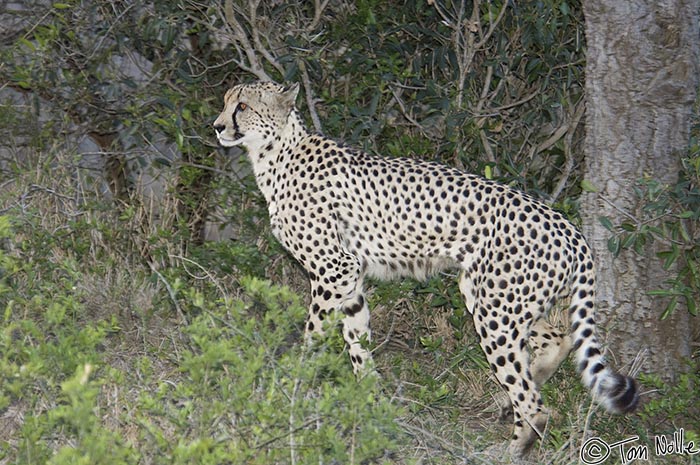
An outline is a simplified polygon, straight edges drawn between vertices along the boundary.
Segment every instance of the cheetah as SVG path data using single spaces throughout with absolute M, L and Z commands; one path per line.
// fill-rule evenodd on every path
M 323 331 L 323 320 L 333 311 L 341 312 L 342 330 L 353 368 L 358 375 L 373 371 L 371 355 L 364 342 L 370 339 L 370 314 L 363 289 L 365 276 L 387 279 L 408 276 L 423 279 L 445 269 L 459 270 L 459 288 L 474 322 L 479 339 L 493 373 L 508 395 L 513 408 L 514 424 L 509 450 L 514 456 L 523 456 L 542 433 L 547 419 L 539 389 L 573 348 L 582 382 L 611 413 L 627 413 L 636 407 L 639 397 L 634 379 L 608 369 L 596 333 L 594 311 L 596 273 L 592 252 L 581 233 L 562 215 L 541 202 L 513 188 L 440 164 L 408 158 L 386 158 L 367 154 L 307 130 L 295 105 L 299 84 L 286 87 L 269 81 L 237 85 L 225 93 L 224 108 L 212 126 L 222 147 L 244 146 L 259 188 L 267 202 L 272 232 L 308 273 L 311 286 L 311 302 L 305 330 L 307 338 Z M 570 335 L 556 330 L 543 319 L 557 299 L 570 297 Z

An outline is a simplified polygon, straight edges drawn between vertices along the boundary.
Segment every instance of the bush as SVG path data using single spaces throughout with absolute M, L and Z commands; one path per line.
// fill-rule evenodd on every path
M 241 293 L 231 296 L 216 281 L 194 286 L 170 272 L 172 295 L 186 320 L 173 354 L 147 353 L 124 360 L 117 359 L 135 341 L 124 326 L 128 319 L 122 314 L 91 313 L 94 300 L 85 292 L 96 263 L 85 260 L 16 254 L 4 251 L 0 254 L 4 319 L 0 342 L 0 411 L 10 423 L 5 429 L 9 439 L 0 450 L 1 462 L 66 464 L 187 463 L 217 464 L 224 463 L 388 463 L 402 435 L 395 421 L 402 410 L 380 391 L 377 377 L 369 376 L 358 382 L 351 372 L 346 355 L 325 343 L 311 351 L 300 342 L 306 310 L 291 291 L 254 278 L 241 279 Z M 17 236 L 11 215 L 0 217 L 2 239 L 10 244 Z M 153 369 L 162 357 L 170 360 L 174 371 L 170 373 Z M 129 287 L 114 292 L 138 292 L 148 278 L 144 275 Z M 155 331 L 145 319 L 137 325 L 139 331 Z M 169 312 L 168 305 L 150 311 Z M 76 237 L 89 231 L 72 229 Z M 48 282 L 41 278 L 49 275 L 59 279 Z

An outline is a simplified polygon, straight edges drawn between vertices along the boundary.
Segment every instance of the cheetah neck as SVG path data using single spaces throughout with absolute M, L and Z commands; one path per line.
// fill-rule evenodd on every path
M 254 148 L 248 147 L 248 156 L 251 162 L 256 181 L 268 204 L 274 201 L 275 184 L 281 179 L 278 175 L 284 173 L 286 164 L 293 150 L 301 140 L 308 136 L 309 132 L 306 128 L 298 112 L 294 110 L 290 115 L 286 125 L 272 141 L 263 146 Z

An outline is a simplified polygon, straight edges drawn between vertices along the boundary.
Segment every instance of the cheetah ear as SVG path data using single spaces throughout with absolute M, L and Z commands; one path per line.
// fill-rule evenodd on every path
M 296 99 L 299 91 L 299 83 L 294 83 L 283 90 L 278 100 L 281 105 L 286 108 L 290 109 L 294 108 Z

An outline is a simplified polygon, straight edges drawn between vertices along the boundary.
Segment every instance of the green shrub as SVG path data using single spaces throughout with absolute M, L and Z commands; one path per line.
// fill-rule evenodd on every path
M 312 349 L 301 343 L 306 309 L 291 291 L 254 278 L 241 279 L 241 288 L 229 294 L 220 282 L 198 283 L 180 269 L 161 270 L 158 283 L 168 279 L 170 299 L 156 299 L 154 308 L 133 310 L 153 315 L 131 324 L 128 314 L 94 310 L 96 296 L 88 283 L 93 272 L 105 270 L 89 257 L 73 258 L 55 249 L 55 256 L 30 256 L 13 246 L 20 256 L 0 249 L 0 289 L 4 304 L 0 348 L 0 414 L 19 412 L 6 442 L 0 443 L 0 460 L 21 464 L 49 463 L 54 465 L 152 463 L 174 464 L 365 463 L 391 463 L 389 458 L 399 445 L 402 434 L 395 420 L 403 411 L 381 391 L 378 377 L 368 376 L 358 382 L 352 374 L 346 353 L 336 350 L 335 338 L 318 341 Z M 155 316 L 170 314 L 175 303 L 189 323 L 183 322 L 181 336 L 175 336 L 172 329 L 164 328 L 167 339 L 158 341 L 160 348 L 131 338 L 127 331 L 154 332 Z M 145 275 L 128 283 L 117 281 L 111 293 L 135 293 L 148 282 L 145 269 L 133 270 L 130 276 Z M 11 242 L 17 237 L 12 217 L 0 217 L 0 239 Z M 73 241 L 89 240 L 89 230 L 73 224 Z M 154 368 L 168 361 L 173 370 Z
M 188 402 L 187 420 L 193 432 L 173 452 L 174 463 L 188 459 L 192 448 L 201 449 L 201 437 L 212 436 L 207 445 L 211 458 L 198 463 L 219 463 L 226 457 L 236 463 L 384 463 L 383 457 L 396 447 L 399 431 L 394 420 L 401 410 L 381 394 L 376 376 L 368 376 L 358 382 L 352 374 L 345 354 L 336 352 L 326 342 L 310 351 L 300 342 L 306 310 L 288 289 L 276 287 L 257 279 L 246 279 L 242 283 L 247 295 L 246 299 L 205 303 L 195 295 L 193 300 L 204 306 L 203 311 L 186 329 L 192 348 L 183 354 L 181 363 L 184 379 L 174 390 L 161 392 L 166 398 L 173 395 Z

